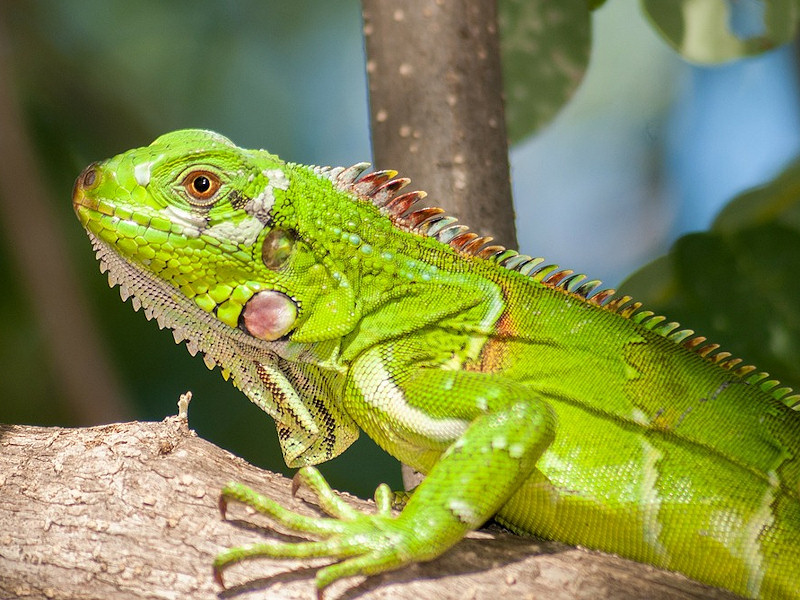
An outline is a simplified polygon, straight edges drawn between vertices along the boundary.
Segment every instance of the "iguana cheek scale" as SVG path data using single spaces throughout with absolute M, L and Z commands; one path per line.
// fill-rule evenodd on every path
M 214 366 L 275 420 L 287 465 L 301 467 L 296 480 L 314 489 L 330 519 L 300 516 L 236 483 L 222 490 L 222 506 L 234 499 L 254 506 L 289 528 L 319 538 L 304 544 L 272 541 L 224 551 L 214 562 L 218 578 L 228 565 L 252 556 L 335 558 L 337 562 L 317 572 L 318 590 L 340 577 L 375 573 L 436 557 L 492 516 L 513 530 L 602 550 L 681 572 L 693 578 L 752 598 L 800 598 L 800 414 L 792 409 L 800 397 L 712 344 L 584 277 L 490 243 L 436 208 L 417 208 L 422 192 L 399 193 L 408 181 L 387 170 L 364 175 L 365 163 L 347 169 L 288 164 L 262 150 L 243 150 L 216 133 L 189 129 L 164 135 L 150 145 L 89 166 L 76 182 L 72 201 L 112 285 L 119 285 L 121 294 Z M 428 475 L 398 516 L 391 512 L 391 495 L 384 485 L 376 491 L 377 513 L 366 515 L 341 502 L 311 466 L 343 452 L 362 430 L 393 455 Z

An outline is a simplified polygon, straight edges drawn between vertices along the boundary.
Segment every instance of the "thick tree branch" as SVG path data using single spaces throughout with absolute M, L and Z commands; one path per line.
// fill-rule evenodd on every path
M 220 519 L 217 507 L 219 489 L 230 480 L 242 481 L 286 505 L 313 515 L 313 509 L 305 502 L 290 498 L 290 481 L 252 466 L 193 434 L 182 419 L 174 417 L 159 423 L 123 423 L 82 429 L 0 426 L 0 598 L 64 599 L 107 598 L 121 599 L 314 598 L 314 569 L 325 561 L 280 561 L 263 559 L 232 567 L 225 575 L 229 589 L 222 591 L 213 580 L 210 567 L 214 555 L 226 547 L 260 541 L 263 535 L 278 536 L 261 517 L 232 504 L 227 522 Z M 643 597 L 663 599 L 733 598 L 675 575 L 617 558 L 492 530 L 477 532 L 437 560 L 368 579 L 356 578 L 336 583 L 325 598 L 461 599 L 466 598 L 630 599 Z M 368 503 L 354 499 L 353 504 L 369 510 Z

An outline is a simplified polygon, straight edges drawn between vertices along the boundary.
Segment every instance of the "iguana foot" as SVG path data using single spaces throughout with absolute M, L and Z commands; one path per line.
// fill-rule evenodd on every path
M 320 591 L 337 579 L 360 574 L 369 575 L 389 570 L 420 559 L 412 547 L 418 539 L 418 533 L 405 527 L 392 511 L 393 494 L 385 483 L 379 486 L 375 493 L 376 513 L 367 514 L 352 508 L 338 497 L 316 468 L 304 467 L 294 476 L 292 490 L 294 494 L 303 484 L 315 494 L 323 511 L 331 517 L 311 517 L 297 513 L 241 484 L 231 483 L 222 490 L 219 504 L 224 518 L 230 500 L 241 502 L 266 515 L 285 528 L 293 532 L 318 538 L 318 541 L 292 542 L 270 541 L 228 549 L 217 556 L 213 564 L 215 579 L 224 587 L 222 576 L 224 569 L 235 563 L 255 557 L 289 558 L 311 558 L 328 557 L 343 560 L 318 570 L 315 582 Z

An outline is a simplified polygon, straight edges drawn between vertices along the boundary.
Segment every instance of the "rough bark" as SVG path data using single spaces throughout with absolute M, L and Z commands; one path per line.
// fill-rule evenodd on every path
M 481 0 L 469 3 L 437 0 L 397 0 L 390 3 L 379 0 L 363 0 L 373 148 L 376 165 L 380 168 L 394 168 L 402 174 L 413 174 L 413 188 L 428 191 L 430 204 L 442 206 L 481 235 L 493 235 L 497 241 L 511 247 L 516 247 L 503 107 L 500 57 L 494 0 Z
M 218 517 L 218 491 L 227 481 L 238 480 L 303 513 L 314 514 L 311 504 L 290 497 L 290 481 L 255 467 L 193 434 L 179 416 L 158 423 L 136 422 L 77 429 L 0 425 L 0 598 L 95 599 L 314 598 L 314 569 L 327 561 L 270 560 L 261 559 L 232 567 L 226 574 L 227 590 L 221 590 L 213 581 L 210 565 L 214 555 L 225 547 L 259 541 L 263 534 L 282 537 L 268 527 L 266 520 L 239 506 L 231 505 L 227 523 Z M 515 536 L 498 530 L 484 530 L 463 541 L 436 561 L 369 578 L 354 578 L 334 584 L 325 598 L 459 599 L 464 598 L 632 599 L 644 597 L 675 600 L 731 597 L 676 575 L 610 556 Z M 352 499 L 353 504 L 369 510 L 368 502 Z

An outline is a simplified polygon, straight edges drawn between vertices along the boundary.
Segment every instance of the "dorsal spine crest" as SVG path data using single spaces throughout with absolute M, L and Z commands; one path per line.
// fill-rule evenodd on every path
M 586 276 L 547 262 L 542 258 L 525 255 L 497 244 L 491 244 L 493 238 L 476 234 L 441 208 L 432 206 L 416 209 L 415 205 L 427 195 L 424 191 L 412 191 L 397 196 L 397 192 L 411 183 L 409 178 L 395 178 L 398 172 L 391 170 L 376 171 L 363 175 L 371 164 L 364 162 L 347 167 L 312 167 L 313 172 L 332 181 L 335 187 L 375 206 L 388 216 L 398 228 L 421 236 L 430 237 L 452 248 L 463 255 L 490 261 L 510 271 L 519 273 L 551 289 L 559 291 L 634 322 L 742 378 L 748 384 L 756 385 L 776 399 L 795 409 L 800 408 L 800 394 L 794 394 L 791 387 L 779 387 L 778 380 L 768 380 L 768 373 L 751 374 L 757 367 L 750 365 L 738 366 L 743 360 L 731 357 L 730 352 L 720 352 L 718 344 L 710 343 L 703 345 L 707 340 L 690 329 L 681 329 L 678 322 L 663 322 L 667 319 L 648 310 L 640 310 L 643 304 L 635 301 L 629 296 L 616 296 L 616 290 L 608 288 L 600 289 L 603 283 L 598 280 L 585 281 Z

